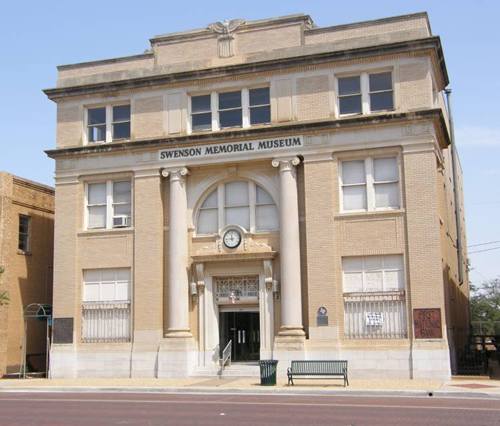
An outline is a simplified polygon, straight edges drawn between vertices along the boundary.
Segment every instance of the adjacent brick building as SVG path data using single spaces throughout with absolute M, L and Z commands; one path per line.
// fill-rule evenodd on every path
M 51 355 L 52 377 L 96 376 L 155 377 L 216 374 L 226 347 L 235 362 L 274 358 L 282 371 L 291 359 L 348 359 L 351 373 L 360 376 L 449 377 L 468 325 L 468 298 L 461 174 L 457 158 L 453 174 L 448 117 L 443 95 L 449 80 L 439 37 L 433 35 L 425 13 L 331 27 L 318 28 L 306 14 L 255 21 L 236 20 L 214 23 L 206 28 L 154 37 L 145 54 L 59 67 L 57 87 L 44 91 L 57 105 L 57 146 L 47 154 L 56 160 L 56 206 L 54 292 L 54 342 Z
M 6 291 L 9 299 L 7 304 L 0 306 L 0 376 L 19 373 L 22 360 L 22 344 L 25 332 L 24 328 L 23 309 L 33 303 L 50 305 L 52 301 L 54 209 L 54 188 L 6 173 L 0 172 L 0 265 L 4 271 L 0 276 L 0 292 Z M 30 321 L 27 331 L 26 342 L 27 365 L 31 371 L 45 371 L 46 337 L 46 322 L 34 319 Z

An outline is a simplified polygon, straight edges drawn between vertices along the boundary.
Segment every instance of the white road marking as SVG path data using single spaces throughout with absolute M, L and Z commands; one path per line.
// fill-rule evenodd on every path
M 143 403 L 148 404 L 186 404 L 191 405 L 195 404 L 200 405 L 240 405 L 275 406 L 286 406 L 333 407 L 364 408 L 377 409 L 375 408 L 396 409 L 418 409 L 441 410 L 470 411 L 500 412 L 500 408 L 465 407 L 453 406 L 403 405 L 375 404 L 355 404 L 333 403 L 283 402 L 238 401 L 225 401 L 217 400 L 207 401 L 185 400 L 148 400 L 126 399 L 103 399 L 49 398 L 22 399 L 16 398 L 0 398 L 0 401 L 19 402 L 26 404 L 27 401 L 32 402 L 54 402 L 58 403 L 65 402 L 79 402 L 102 403 L 124 403 L 128 404 L 132 403 L 139 404 Z

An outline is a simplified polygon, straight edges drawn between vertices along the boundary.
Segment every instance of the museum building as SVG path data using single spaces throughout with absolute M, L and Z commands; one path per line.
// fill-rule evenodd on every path
M 422 13 L 329 27 L 317 27 L 307 14 L 251 21 L 238 19 L 214 23 L 204 28 L 152 37 L 145 54 L 59 66 L 57 86 L 44 92 L 57 106 L 56 148 L 46 152 L 55 162 L 55 230 L 53 328 L 50 369 L 51 377 L 158 377 L 214 375 L 221 371 L 245 374 L 256 369 L 258 359 L 277 359 L 280 373 L 295 359 L 346 359 L 353 377 L 449 377 L 468 328 L 468 282 L 460 164 L 453 150 L 453 136 L 443 90 L 449 85 L 440 39 L 432 34 L 426 13 Z

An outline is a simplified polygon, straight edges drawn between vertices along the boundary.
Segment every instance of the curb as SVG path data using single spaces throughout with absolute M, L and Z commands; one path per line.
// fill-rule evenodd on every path
M 445 390 L 428 391 L 422 390 L 333 390 L 324 389 L 320 390 L 301 389 L 267 388 L 263 389 L 259 388 L 252 389 L 242 388 L 234 388 L 192 387 L 188 388 L 184 387 L 116 387 L 109 386 L 103 387 L 97 387 L 57 386 L 55 387 L 0 387 L 0 393 L 63 393 L 67 392 L 76 393 L 149 393 L 172 394 L 208 394 L 219 395 L 223 394 L 250 395 L 269 395 L 338 396 L 350 397 L 348 396 L 369 397 L 381 396 L 394 397 L 448 398 L 500 399 L 500 394 L 496 394 L 480 392 L 468 392 Z

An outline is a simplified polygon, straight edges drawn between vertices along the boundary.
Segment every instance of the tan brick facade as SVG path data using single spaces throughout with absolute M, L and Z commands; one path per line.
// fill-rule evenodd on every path
M 58 105 L 57 149 L 48 152 L 56 161 L 56 204 L 54 310 L 56 319 L 73 319 L 72 340 L 53 345 L 53 376 L 163 376 L 213 373 L 221 353 L 224 313 L 249 312 L 259 313 L 260 357 L 274 357 L 285 362 L 291 358 L 349 358 L 355 375 L 388 374 L 418 377 L 450 375 L 450 353 L 463 343 L 458 337 L 466 325 L 468 286 L 465 262 L 459 282 L 453 190 L 462 191 L 462 183 L 452 181 L 447 116 L 441 97 L 447 78 L 439 42 L 431 33 L 425 13 L 338 27 L 314 28 L 309 17 L 301 15 L 259 21 L 226 23 L 227 37 L 220 37 L 222 25 L 152 38 L 151 43 L 157 67 L 149 67 L 149 60 L 130 57 L 135 66 L 128 72 L 122 71 L 127 59 L 61 67 L 58 87 L 46 92 Z M 399 291 L 390 293 L 399 308 L 398 320 L 388 311 L 381 316 L 401 333 L 376 339 L 351 335 L 350 298 L 368 299 L 370 294 L 351 294 L 345 281 L 344 261 L 351 258 L 402 261 Z M 131 274 L 130 335 L 122 342 L 83 343 L 85 320 L 82 316 L 84 270 L 127 268 Z M 131 223 L 125 228 L 88 229 L 88 184 L 124 180 L 131 182 Z M 116 100 L 131 104 L 130 139 L 101 144 L 88 143 L 83 135 L 86 108 L 93 105 L 116 105 Z M 364 165 L 366 208 L 350 212 L 343 208 L 342 165 L 350 160 Z M 375 193 L 374 161 L 389 158 L 397 168 L 395 207 L 378 209 Z M 393 108 L 388 111 L 371 111 L 370 73 L 390 73 Z M 338 89 L 341 76 L 360 76 L 360 114 L 341 114 Z M 242 126 L 220 130 L 221 118 L 220 93 L 241 91 Z M 244 303 L 233 293 L 233 305 L 225 302 L 218 283 L 224 278 L 258 277 L 257 287 Z M 418 338 L 415 334 L 414 309 L 440 309 L 440 337 Z M 248 192 L 248 224 L 230 223 L 228 183 L 245 182 L 238 195 Z M 254 125 L 248 92 L 254 88 L 269 88 L 270 123 Z M 191 96 L 209 95 L 210 129 L 193 130 Z M 262 190 L 281 219 L 278 229 L 259 230 L 263 209 Z M 241 244 L 231 250 L 223 239 L 231 226 L 240 233 Z M 200 232 L 202 209 L 218 224 L 216 231 Z M 114 208 L 112 186 L 107 185 L 107 219 Z M 382 302 L 365 309 L 359 319 L 382 310 Z M 210 206 L 204 204 L 207 196 L 213 196 Z M 326 323 L 318 315 L 326 309 Z M 297 272 L 295 277 L 283 264 Z M 463 205 L 458 209 L 463 222 Z
M 31 303 L 52 304 L 52 278 L 54 203 L 53 189 L 3 172 L 0 176 L 0 264 L 5 270 L 0 279 L 0 291 L 8 291 L 9 303 L 0 307 L 0 375 L 19 373 L 22 355 L 21 349 L 24 336 L 24 328 L 23 309 Z M 45 371 L 46 336 L 45 321 L 29 320 L 27 339 L 27 360 L 33 371 Z M 19 238 L 19 215 L 29 216 L 29 251 L 22 251 L 18 248 Z

